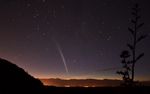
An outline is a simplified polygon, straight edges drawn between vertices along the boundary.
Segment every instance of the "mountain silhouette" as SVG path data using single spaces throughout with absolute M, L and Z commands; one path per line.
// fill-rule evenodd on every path
M 6 60 L 0 58 L 0 94 L 46 94 L 44 93 L 45 89 L 44 86 L 41 81 L 37 79 L 30 75 L 21 68 L 14 64 Z

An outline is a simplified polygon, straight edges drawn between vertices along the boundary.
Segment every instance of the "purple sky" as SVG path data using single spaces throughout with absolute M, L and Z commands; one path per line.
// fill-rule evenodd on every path
M 130 22 L 133 3 L 137 0 L 0 0 L 0 45 L 0 57 L 5 58 L 9 60 L 23 68 L 35 77 L 50 78 L 60 77 L 67 78 L 120 78 L 115 72 L 121 67 L 120 58 L 120 54 L 122 50 L 127 49 L 126 44 L 128 42 L 130 42 L 130 34 L 127 28 L 131 26 Z M 135 75 L 136 79 L 145 80 L 150 80 L 150 42 L 149 44 L 150 39 L 148 36 L 138 47 L 140 52 L 145 52 L 145 56 L 137 63 L 135 72 L 136 71 Z M 145 31 L 142 33 L 149 33 L 150 27 L 150 4 L 149 0 L 138 0 L 139 4 L 142 9 L 141 13 L 142 17 L 141 21 L 145 23 L 144 27 L 141 30 Z M 68 70 L 67 74 L 65 66 Z

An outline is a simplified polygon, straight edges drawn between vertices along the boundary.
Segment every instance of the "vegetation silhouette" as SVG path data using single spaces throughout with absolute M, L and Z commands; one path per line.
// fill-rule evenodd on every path
M 6 60 L 0 58 L 0 94 L 45 94 L 45 88 L 41 81 L 33 77 L 26 72 L 21 68 L 14 64 L 13 64 L 10 62 Z
M 130 61 L 127 60 L 130 56 L 129 52 L 126 50 L 125 50 L 121 53 L 120 58 L 122 58 L 122 61 L 121 62 L 123 66 L 122 65 L 123 69 L 124 70 L 118 71 L 117 72 L 118 74 L 122 75 L 122 78 L 124 82 L 122 85 L 127 86 L 129 86 L 131 82 L 129 81 L 131 81 L 130 74 L 131 69 L 129 63 Z
M 127 45 L 129 49 L 130 50 L 124 50 L 121 55 L 120 57 L 123 59 L 121 63 L 122 63 L 123 67 L 123 70 L 119 71 L 116 72 L 121 75 L 122 75 L 123 81 L 124 81 L 124 85 L 133 86 L 134 86 L 138 83 L 135 81 L 134 80 L 135 70 L 135 66 L 138 60 L 139 61 L 144 55 L 144 53 L 142 53 L 138 55 L 137 50 L 137 44 L 138 44 L 144 39 L 147 37 L 147 34 L 141 34 L 141 30 L 139 30 L 144 24 L 145 23 L 140 23 L 140 19 L 141 17 L 139 13 L 140 11 L 139 5 L 137 2 L 132 9 L 133 9 L 132 16 L 133 14 L 133 19 L 131 19 L 131 22 L 133 25 L 132 29 L 130 26 L 128 29 L 131 34 L 132 38 L 132 42 L 131 43 L 127 43 Z M 129 58 L 127 62 L 126 59 L 130 57 L 131 56 L 130 61 Z M 131 55 L 130 54 L 131 52 Z

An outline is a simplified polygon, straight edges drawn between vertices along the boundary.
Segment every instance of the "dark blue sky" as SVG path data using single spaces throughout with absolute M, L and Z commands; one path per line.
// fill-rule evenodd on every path
M 67 78 L 121 78 L 116 74 L 116 70 L 121 67 L 120 58 L 119 56 L 121 51 L 128 48 L 126 47 L 126 43 L 131 41 L 130 38 L 130 34 L 127 28 L 131 26 L 130 21 L 132 17 L 131 13 L 133 4 L 136 0 L 0 0 L 0 45 L 0 57 L 5 58 L 9 60 L 23 68 L 35 77 L 50 78 L 60 77 Z M 150 39 L 148 36 L 138 47 L 140 52 L 145 52 L 145 56 L 137 63 L 136 68 L 136 73 L 135 75 L 136 79 L 141 79 L 150 80 L 150 49 L 150 45 L 149 43 Z M 141 30 L 145 31 L 142 33 L 149 33 L 150 27 L 150 4 L 149 0 L 137 0 L 139 3 L 142 9 L 141 13 L 142 17 L 141 21 L 146 23 Z M 66 63 L 68 70 L 68 74 L 65 69 L 64 63 Z M 63 61 L 64 58 L 66 62 Z

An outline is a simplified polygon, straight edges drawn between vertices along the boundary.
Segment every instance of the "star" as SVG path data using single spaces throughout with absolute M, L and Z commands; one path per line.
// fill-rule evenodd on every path
M 56 9 L 54 7 L 53 12 L 53 17 L 56 18 Z
M 45 1 L 47 0 L 42 0 L 43 3 L 47 2 Z
M 27 3 L 27 8 L 31 7 L 31 4 L 29 3 Z
M 100 23 L 103 25 L 106 23 L 103 21 Z
M 44 32 L 43 31 L 42 36 L 46 36 L 46 33 Z
M 63 5 L 60 7 L 63 9 L 66 7 Z

